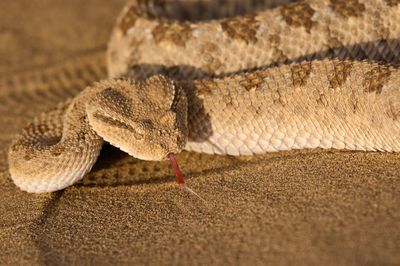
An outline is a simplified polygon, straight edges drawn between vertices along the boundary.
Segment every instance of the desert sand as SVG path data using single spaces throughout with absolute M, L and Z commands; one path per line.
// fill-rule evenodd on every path
M 125 1 L 87 0 L 20 0 L 16 1 L 0 1 L 0 253 L 0 265 L 129 264 L 172 265 L 257 265 L 280 264 L 319 265 L 400 265 L 400 154 L 394 154 L 315 150 L 272 153 L 261 156 L 247 157 L 214 156 L 185 152 L 177 156 L 189 185 L 205 199 L 205 203 L 180 188 L 175 182 L 174 175 L 167 162 L 149 162 L 139 161 L 110 146 L 105 146 L 92 172 L 77 184 L 62 191 L 50 194 L 29 194 L 21 191 L 11 182 L 7 164 L 7 149 L 13 136 L 34 116 L 83 89 L 83 83 L 65 82 L 85 60 L 98 60 L 97 69 L 88 73 L 82 70 L 88 83 L 105 77 L 104 49 L 115 18 Z M 56 83 L 49 85 L 40 80 L 39 72 L 44 70 L 56 74 Z M 66 64 L 72 73 L 68 77 L 62 70 Z

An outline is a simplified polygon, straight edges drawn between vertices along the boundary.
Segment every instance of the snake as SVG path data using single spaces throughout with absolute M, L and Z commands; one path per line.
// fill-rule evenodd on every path
M 94 81 L 76 96 L 37 116 L 14 137 L 8 152 L 9 171 L 12 180 L 20 189 L 32 193 L 52 192 L 66 188 L 84 177 L 94 165 L 105 141 L 138 159 L 154 161 L 175 160 L 174 156 L 183 150 L 222 155 L 251 155 L 295 149 L 309 149 L 313 148 L 392 152 L 400 152 L 400 70 L 399 66 L 400 0 L 303 0 L 267 9 L 263 1 L 233 1 L 135 0 L 128 2 L 119 15 L 111 34 L 106 53 L 108 77 L 103 80 Z

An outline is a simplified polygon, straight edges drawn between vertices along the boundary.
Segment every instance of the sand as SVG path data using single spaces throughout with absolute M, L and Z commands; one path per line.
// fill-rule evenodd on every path
M 85 1 L 71 0 L 0 1 L 0 246 L 0 265 L 128 264 L 175 265 L 265 265 L 269 264 L 330 265 L 400 265 L 400 154 L 367 153 L 313 150 L 275 153 L 252 157 L 213 156 L 184 152 L 178 155 L 178 159 L 189 185 L 205 199 L 205 203 L 180 188 L 174 181 L 173 173 L 167 162 L 145 162 L 136 160 L 110 146 L 105 146 L 92 172 L 81 182 L 60 192 L 38 195 L 22 192 L 12 183 L 7 168 L 6 152 L 13 135 L 35 115 L 80 90 L 81 83 L 68 87 L 61 76 L 56 85 L 46 91 L 46 86 L 30 78 L 29 70 L 49 69 L 57 72 L 66 62 L 72 67 L 94 57 L 98 58 L 101 70 L 87 77 L 104 78 L 103 53 L 114 19 L 125 1 L 89 0 Z

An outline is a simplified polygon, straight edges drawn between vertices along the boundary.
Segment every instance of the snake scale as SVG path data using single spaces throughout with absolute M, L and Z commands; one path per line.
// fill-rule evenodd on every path
M 38 116 L 16 136 L 9 149 L 9 169 L 13 180 L 18 187 L 29 192 L 51 192 L 70 186 L 90 171 L 98 156 L 104 140 L 135 157 L 144 160 L 165 160 L 169 154 L 186 150 L 214 154 L 247 155 L 294 149 L 316 148 L 398 152 L 400 148 L 400 71 L 399 66 L 400 0 L 311 0 L 299 1 L 267 10 L 261 1 L 215 1 L 216 5 L 211 9 L 207 9 L 207 1 L 134 0 L 129 2 L 119 16 L 110 38 L 107 53 L 108 79 L 96 82 L 82 90 L 77 96 Z M 240 10 L 239 14 L 231 14 L 233 9 Z

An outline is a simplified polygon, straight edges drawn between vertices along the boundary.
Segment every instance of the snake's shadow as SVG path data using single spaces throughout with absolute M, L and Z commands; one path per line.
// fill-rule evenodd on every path
M 154 185 L 166 183 L 175 183 L 175 178 L 174 173 L 171 168 L 168 161 L 154 162 L 138 160 L 132 157 L 109 144 L 105 144 L 100 154 L 98 159 L 91 172 L 86 175 L 82 180 L 75 185 L 77 187 L 88 187 L 105 188 L 125 186 L 146 185 Z M 186 179 L 189 180 L 206 174 L 210 172 L 224 172 L 231 168 L 243 163 L 232 156 L 218 156 L 202 154 L 184 151 L 177 156 L 178 161 Z
M 128 157 L 129 157 L 129 155 L 117 148 L 107 143 L 106 142 L 103 146 L 97 161 L 96 162 L 92 169 L 92 171 L 98 171 L 109 168 L 116 164 L 120 161 Z

